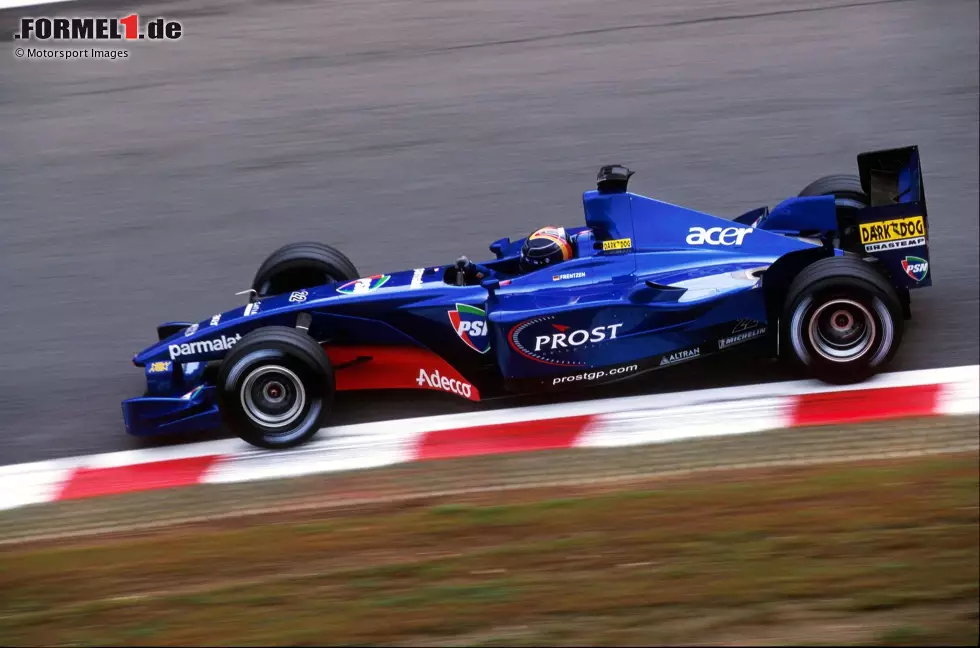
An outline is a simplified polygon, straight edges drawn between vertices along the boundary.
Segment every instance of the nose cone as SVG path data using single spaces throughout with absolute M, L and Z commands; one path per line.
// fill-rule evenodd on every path
M 170 359 L 167 351 L 169 339 L 154 344 L 133 355 L 133 365 L 141 367 L 150 362 L 162 359 Z

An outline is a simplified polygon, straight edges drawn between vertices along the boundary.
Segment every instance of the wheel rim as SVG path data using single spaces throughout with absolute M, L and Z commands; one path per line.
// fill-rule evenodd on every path
M 306 393 L 302 383 L 298 376 L 288 368 L 278 365 L 267 365 L 258 368 L 251 372 L 242 383 L 241 400 L 244 412 L 254 422 L 264 427 L 278 429 L 285 428 L 295 422 L 301 415 L 306 403 Z
M 851 362 L 864 356 L 873 346 L 877 330 L 875 320 L 868 308 L 858 302 L 847 299 L 834 299 L 819 306 L 810 317 L 808 332 L 810 342 L 815 351 L 825 359 L 834 362 Z

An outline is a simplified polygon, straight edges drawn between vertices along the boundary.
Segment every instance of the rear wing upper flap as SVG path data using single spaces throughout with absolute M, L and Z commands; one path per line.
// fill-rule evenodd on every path
M 918 146 L 905 147 L 860 153 L 857 157 L 861 184 L 864 191 L 870 196 L 872 207 L 907 203 L 920 203 L 924 213 L 926 200 L 918 150 Z
M 897 287 L 912 288 L 928 287 L 932 284 L 929 263 L 928 214 L 918 146 L 863 152 L 857 156 L 861 186 L 871 200 L 871 205 L 857 213 L 861 244 L 866 253 L 879 259 L 891 275 Z

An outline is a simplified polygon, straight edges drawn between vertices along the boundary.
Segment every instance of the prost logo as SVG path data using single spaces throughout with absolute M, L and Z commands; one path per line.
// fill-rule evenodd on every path
M 617 339 L 618 333 L 623 324 L 617 323 L 580 329 L 567 325 L 555 323 L 554 316 L 544 316 L 526 320 L 514 326 L 508 334 L 508 342 L 514 350 L 523 356 L 540 363 L 556 366 L 588 366 L 590 362 L 583 354 L 592 351 L 605 342 Z
M 490 343 L 485 315 L 485 311 L 477 307 L 457 303 L 455 310 L 447 311 L 450 321 L 456 333 L 463 342 L 472 349 L 482 354 L 487 352 L 490 348 Z

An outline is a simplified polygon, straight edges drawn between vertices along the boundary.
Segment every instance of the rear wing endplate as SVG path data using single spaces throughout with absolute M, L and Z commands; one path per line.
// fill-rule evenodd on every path
M 887 269 L 897 287 L 920 288 L 932 285 L 929 257 L 928 212 L 919 156 L 918 146 L 863 152 L 857 158 L 862 188 L 871 200 L 871 205 L 859 211 L 857 217 L 860 233 L 860 241 L 865 253 L 878 258 Z

